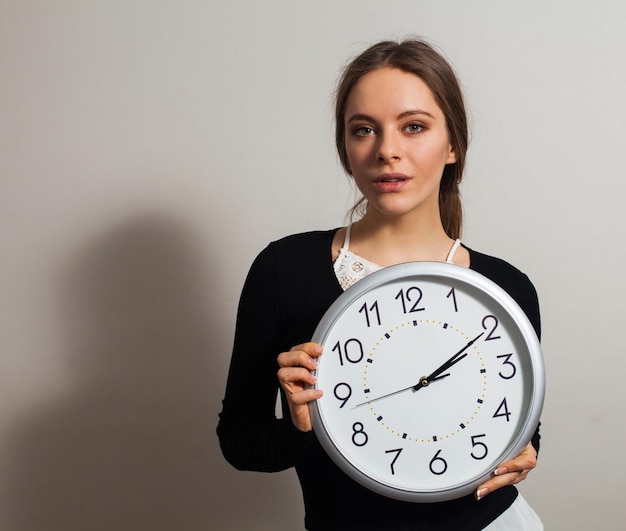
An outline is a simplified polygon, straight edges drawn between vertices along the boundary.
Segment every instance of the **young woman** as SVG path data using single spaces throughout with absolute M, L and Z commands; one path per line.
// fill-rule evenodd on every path
M 468 142 L 467 122 L 462 94 L 454 72 L 444 58 L 425 42 L 411 39 L 400 43 L 384 41 L 367 49 L 347 66 L 336 92 L 336 142 L 340 160 L 362 194 L 360 219 L 345 228 L 294 235 L 270 244 L 255 260 L 244 286 L 239 307 L 232 360 L 218 431 L 223 454 L 235 468 L 271 472 L 295 466 L 303 490 L 307 530 L 402 530 L 543 529 L 542 523 L 514 488 L 535 466 L 539 440 L 538 431 L 520 456 L 499 466 L 493 478 L 477 488 L 476 495 L 441 503 L 423 504 L 399 501 L 376 494 L 354 482 L 332 463 L 313 434 L 307 405 L 321 396 L 322 390 L 309 389 L 321 347 L 309 341 L 322 315 L 342 292 L 369 273 L 386 266 L 412 261 L 447 261 L 476 270 L 498 283 L 518 302 L 540 334 L 539 312 L 536 291 L 526 276 L 508 263 L 459 245 L 462 217 L 459 189 Z M 283 419 L 275 419 L 275 403 L 278 390 L 282 397 Z

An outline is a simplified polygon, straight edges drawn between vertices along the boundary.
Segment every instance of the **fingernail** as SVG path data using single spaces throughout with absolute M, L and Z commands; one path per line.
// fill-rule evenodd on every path
M 310 359 L 309 362 L 309 364 L 312 369 L 316 369 L 318 367 L 318 363 L 313 359 Z
M 499 468 L 494 471 L 494 475 L 496 475 L 496 476 L 508 473 L 508 469 L 506 467 L 502 467 L 500 468 Z
M 483 498 L 489 493 L 489 489 L 485 487 L 486 488 L 484 488 L 477 490 L 475 496 L 477 501 L 479 501 Z

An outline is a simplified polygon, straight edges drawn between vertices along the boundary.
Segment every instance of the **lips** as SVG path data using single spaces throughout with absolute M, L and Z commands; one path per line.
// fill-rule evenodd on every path
M 389 182 L 396 182 L 408 180 L 409 178 L 407 175 L 399 173 L 390 173 L 388 174 L 383 174 L 378 177 L 375 182 L 377 183 L 382 182 L 382 183 Z
M 391 173 L 389 174 L 383 174 L 376 178 L 374 185 L 380 190 L 386 192 L 393 192 L 400 191 L 410 179 L 407 175 L 398 173 Z

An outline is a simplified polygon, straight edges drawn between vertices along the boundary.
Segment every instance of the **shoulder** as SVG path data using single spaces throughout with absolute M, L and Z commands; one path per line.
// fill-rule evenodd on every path
M 466 247 L 470 255 L 470 268 L 490 279 L 501 287 L 515 300 L 528 316 L 536 331 L 538 336 L 540 336 L 540 321 L 538 297 L 535 287 L 527 275 L 505 260 L 478 252 Z
M 243 287 L 242 299 L 274 300 L 280 305 L 301 295 L 303 291 L 309 290 L 314 281 L 318 282 L 327 281 L 327 275 L 323 272 L 332 271 L 331 254 L 331 244 L 335 230 L 320 230 L 286 236 L 270 243 L 258 253 L 249 270 Z
M 255 264 L 271 264 L 275 268 L 290 270 L 298 266 L 307 267 L 306 263 L 316 267 L 330 259 L 332 241 L 337 229 L 305 232 L 289 235 L 269 243 L 258 255 L 255 260 Z
M 304 253 L 328 251 L 337 229 L 330 230 L 322 230 L 299 233 L 290 235 L 274 241 L 269 244 L 267 249 L 272 252 L 281 255 L 285 254 L 288 255 L 292 253 Z
M 532 284 L 527 275 L 508 262 L 500 258 L 481 253 L 466 247 L 470 256 L 470 268 L 480 273 L 506 288 L 510 283 L 512 288 L 519 284 L 527 287 Z
M 331 247 L 332 241 L 337 229 L 305 232 L 290 235 L 271 242 L 258 254 L 251 268 L 251 272 L 262 272 L 263 277 L 267 279 L 272 278 L 283 284 L 288 284 L 292 282 L 299 282 L 308 275 L 316 274 L 329 268 L 332 270 Z

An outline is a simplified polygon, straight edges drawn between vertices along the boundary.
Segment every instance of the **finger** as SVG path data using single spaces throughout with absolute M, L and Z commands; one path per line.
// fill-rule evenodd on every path
M 476 489 L 475 497 L 479 500 L 491 492 L 507 485 L 515 485 L 526 479 L 530 471 L 535 468 L 537 461 L 537 453 L 533 446 L 529 443 L 519 457 L 501 464 L 494 472 L 494 477 Z
M 533 446 L 529 443 L 521 454 L 517 457 L 500 465 L 495 472 L 496 475 L 503 475 L 509 472 L 519 472 L 525 470 L 531 470 L 536 467 L 537 461 L 537 453 Z
M 311 342 L 307 342 L 297 346 L 293 346 L 291 350 L 300 350 L 305 352 L 314 357 L 319 357 L 322 353 L 323 349 L 320 344 Z
M 281 377 L 287 381 L 280 381 L 282 387 L 285 391 L 292 421 L 297 429 L 304 432 L 312 430 L 312 426 L 308 404 L 324 395 L 322 390 L 309 387 L 304 387 L 298 378 L 311 379 L 314 383 L 315 379 L 309 372 L 304 369 L 282 369 Z M 291 382 L 292 378 L 296 379 L 296 383 Z
M 290 405 L 298 406 L 302 406 L 306 405 L 310 402 L 315 400 L 319 398 L 323 395 L 323 391 L 316 389 L 307 389 L 290 395 L 289 399 Z
M 475 496 L 478 501 L 487 495 L 505 486 L 518 484 L 527 477 L 529 470 L 524 470 L 517 472 L 511 472 L 496 476 L 480 486 L 476 491 Z
M 294 388 L 302 388 L 308 385 L 314 385 L 316 381 L 315 377 L 308 369 L 297 367 L 286 367 L 279 369 L 277 374 L 281 386 L 288 391 L 290 391 Z
M 316 359 L 310 356 L 303 351 L 290 351 L 279 354 L 277 358 L 277 362 L 280 368 L 299 367 L 303 368 L 309 371 L 315 370 L 318 366 Z
M 304 367 L 310 370 L 314 370 L 317 366 L 316 358 L 320 356 L 322 352 L 322 348 L 320 345 L 312 343 L 308 343 L 296 346 L 286 352 L 281 353 L 277 358 L 278 363 L 280 367 L 292 367 L 297 366 Z

